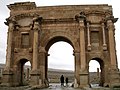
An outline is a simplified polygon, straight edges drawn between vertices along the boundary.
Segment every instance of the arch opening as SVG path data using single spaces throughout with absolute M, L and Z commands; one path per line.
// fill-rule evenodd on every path
M 49 84 L 54 83 L 60 83 L 60 76 L 63 75 L 64 75 L 64 80 L 67 76 L 69 80 L 69 83 L 73 82 L 74 78 L 74 68 L 75 68 L 74 64 L 75 66 L 74 61 L 75 63 L 74 59 L 73 52 L 74 49 L 71 42 L 67 39 L 63 37 L 55 37 L 57 38 L 53 38 L 48 44 L 46 48 L 49 55 L 47 58 L 46 62 L 47 68 L 47 74 L 46 78 L 47 77 L 49 81 Z
M 29 60 L 25 59 L 20 59 L 20 60 L 17 64 L 16 76 L 18 80 L 18 82 L 20 86 L 27 85 L 28 85 L 30 80 L 30 76 L 31 64 Z
M 102 60 L 99 58 L 94 58 L 90 60 L 89 63 L 89 83 L 92 87 L 103 86 L 104 84 L 104 64 L 103 60 Z
M 72 64 L 74 64 L 73 49 L 71 46 L 71 45 L 68 44 L 68 43 L 61 41 L 54 43 L 50 48 L 48 52 L 48 54 L 51 56 L 48 56 L 48 68 L 53 68 L 57 69 L 70 70 L 74 71 L 74 65 Z

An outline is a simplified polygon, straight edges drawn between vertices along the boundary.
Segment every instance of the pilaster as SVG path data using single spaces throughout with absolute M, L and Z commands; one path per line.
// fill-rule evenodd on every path
M 47 68 L 46 70 L 47 67 L 46 65 L 47 63 L 47 58 L 48 54 L 45 49 L 45 47 L 40 46 L 39 49 L 39 55 L 40 61 L 39 59 L 40 63 L 40 66 L 39 66 L 41 73 L 41 83 L 43 87 L 48 87 L 49 83 L 48 84 L 48 79 L 46 77 L 47 72 L 46 74 L 47 70 L 46 72 Z

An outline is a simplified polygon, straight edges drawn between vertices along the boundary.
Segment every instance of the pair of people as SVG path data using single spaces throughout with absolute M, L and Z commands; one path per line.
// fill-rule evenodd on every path
M 61 86 L 64 86 L 64 78 L 63 74 L 60 78 L 61 84 Z M 68 86 L 68 80 L 67 76 L 65 80 L 66 82 L 66 86 Z

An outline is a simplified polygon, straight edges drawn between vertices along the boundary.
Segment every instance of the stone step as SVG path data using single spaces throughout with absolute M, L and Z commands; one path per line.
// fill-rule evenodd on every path
M 92 88 L 92 90 L 112 90 L 109 88 Z

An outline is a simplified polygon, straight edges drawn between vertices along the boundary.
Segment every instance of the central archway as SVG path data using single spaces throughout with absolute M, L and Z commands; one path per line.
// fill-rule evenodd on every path
M 48 52 L 49 56 L 48 57 L 48 68 L 56 69 L 69 70 L 74 70 L 74 64 L 73 60 L 74 62 L 73 51 L 73 47 L 68 43 L 63 41 L 59 41 L 59 42 L 54 43 L 50 48 Z
M 54 83 L 59 83 L 60 81 L 60 76 L 62 75 L 65 77 L 63 78 L 68 78 L 69 83 L 72 83 L 74 80 L 74 66 L 75 68 L 74 63 L 73 48 L 71 45 L 63 41 L 59 41 L 59 42 L 54 43 L 50 48 L 48 52 L 49 56 L 48 57 L 48 66 L 47 64 L 48 68 L 48 72 L 47 75 L 48 73 L 47 77 L 48 75 L 49 84 Z
M 50 80 L 48 79 L 48 73 L 47 72 L 48 72 L 48 63 L 49 61 L 48 60 L 49 53 L 48 52 L 49 52 L 49 50 L 54 44 L 56 44 L 56 43 L 60 43 L 60 42 L 64 44 L 69 44 L 71 46 L 72 54 L 71 54 L 71 58 L 73 61 L 72 62 L 75 62 L 75 60 L 74 61 L 73 50 L 74 50 L 73 44 L 71 43 L 71 41 L 64 37 L 58 36 L 51 39 L 51 40 L 48 42 L 47 47 L 45 48 L 48 54 L 47 58 L 46 58 L 46 64 L 45 65 L 46 65 L 46 70 L 45 70 L 46 72 L 45 72 L 46 74 L 45 74 L 47 79 Z M 75 76 L 73 75 L 75 71 L 74 70 L 71 70 L 71 71 L 74 71 L 74 72 L 72 72 L 72 78 Z M 60 75 L 57 76 L 57 79 L 59 79 Z M 74 66 L 74 68 L 73 69 L 75 68 L 75 63 L 71 63 L 74 64 L 73 66 Z M 65 69 L 64 67 L 66 66 L 63 67 L 63 68 L 59 68 L 59 69 Z M 66 76 L 67 75 L 67 73 L 64 74 L 65 75 L 65 77 L 68 77 Z M 74 81 L 74 79 L 72 79 L 72 83 Z M 66 63 L 63 64 L 68 65 Z M 61 61 L 61 62 L 64 62 L 64 61 Z M 56 68 L 53 68 L 53 69 L 56 69 Z M 69 75 L 71 77 L 71 75 Z M 64 52 L 64 51 L 63 51 Z M 67 60 L 68 61 L 68 60 Z M 71 62 L 71 61 L 70 61 Z M 58 71 L 59 72 L 59 71 Z M 58 82 L 58 81 L 57 82 Z

